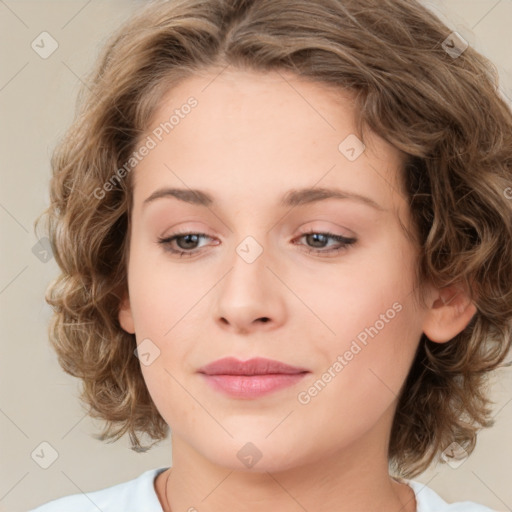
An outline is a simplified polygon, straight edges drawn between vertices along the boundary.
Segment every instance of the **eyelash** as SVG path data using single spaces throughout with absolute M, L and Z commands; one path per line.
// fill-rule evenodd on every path
M 310 231 L 301 234 L 298 238 L 299 239 L 309 235 L 318 234 L 337 241 L 343 245 L 335 249 L 325 250 L 307 247 L 305 251 L 309 254 L 327 254 L 334 256 L 346 250 L 358 240 L 354 238 L 348 238 L 328 232 Z M 200 237 L 212 238 L 203 233 L 185 232 L 182 233 L 178 232 L 168 237 L 158 238 L 158 243 L 164 246 L 165 250 L 177 255 L 180 257 L 192 257 L 200 251 L 194 250 L 188 251 L 172 249 L 170 244 L 175 240 L 190 235 L 197 235 Z

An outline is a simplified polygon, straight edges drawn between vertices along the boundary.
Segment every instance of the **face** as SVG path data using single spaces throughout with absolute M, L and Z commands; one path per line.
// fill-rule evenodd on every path
M 158 410 L 171 428 L 172 436 L 211 461 L 226 467 L 241 468 L 237 452 L 250 441 L 262 454 L 257 470 L 283 469 L 320 458 L 362 439 L 370 431 L 384 425 L 389 429 L 398 393 L 408 373 L 422 332 L 423 310 L 415 303 L 414 278 L 418 250 L 406 236 L 398 220 L 410 227 L 410 212 L 397 180 L 402 155 L 377 136 L 365 132 L 365 149 L 356 137 L 353 96 L 284 74 L 227 71 L 194 76 L 168 92 L 141 141 L 156 141 L 134 170 L 128 286 L 130 293 L 118 316 L 124 329 L 136 335 L 145 382 Z M 249 377 L 207 377 L 198 370 L 225 356 L 244 361 L 260 356 L 306 370 L 302 374 Z M 145 201 L 161 189 L 182 189 L 181 193 L 162 195 Z M 325 193 L 297 193 L 312 188 L 340 192 L 338 197 Z M 162 134 L 162 126 L 174 113 L 173 127 Z M 192 95 L 198 101 L 193 108 L 182 108 Z

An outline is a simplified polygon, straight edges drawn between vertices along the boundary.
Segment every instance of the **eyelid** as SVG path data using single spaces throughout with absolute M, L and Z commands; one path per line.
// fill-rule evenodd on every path
M 341 230 L 345 232 L 337 233 L 339 232 L 334 233 L 332 228 L 329 227 L 306 224 L 307 227 L 302 226 L 298 229 L 301 234 L 318 233 L 329 233 L 334 236 L 338 236 L 346 238 L 350 238 L 355 237 L 355 233 L 340 225 L 332 222 L 329 223 L 336 225 L 336 231 Z M 327 221 L 319 219 L 319 222 L 325 222 Z

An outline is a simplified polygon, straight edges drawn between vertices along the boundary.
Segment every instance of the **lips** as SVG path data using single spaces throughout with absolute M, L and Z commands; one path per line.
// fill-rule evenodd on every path
M 274 360 L 263 358 L 255 358 L 245 361 L 241 361 L 232 357 L 227 357 L 213 362 L 199 369 L 198 372 L 208 375 L 243 375 L 250 376 L 257 375 L 280 374 L 297 374 L 309 372 L 307 369 L 293 366 Z
M 247 361 L 241 361 L 232 357 L 228 357 L 213 362 L 199 369 L 198 372 L 206 382 L 213 390 L 231 398 L 242 399 L 255 399 L 288 387 L 298 384 L 310 371 L 304 368 L 292 366 L 281 362 L 264 358 L 254 358 Z

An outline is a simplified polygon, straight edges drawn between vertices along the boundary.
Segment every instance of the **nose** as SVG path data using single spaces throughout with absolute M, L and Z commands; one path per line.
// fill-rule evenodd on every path
M 286 289 L 276 275 L 280 271 L 267 255 L 265 248 L 254 261 L 245 257 L 243 250 L 244 246 L 240 243 L 239 250 L 232 259 L 232 265 L 227 274 L 218 285 L 217 298 L 215 309 L 216 321 L 221 328 L 239 334 L 248 334 L 254 331 L 267 331 L 279 328 L 286 320 L 285 293 Z

